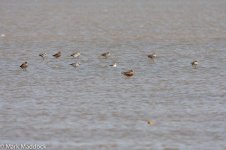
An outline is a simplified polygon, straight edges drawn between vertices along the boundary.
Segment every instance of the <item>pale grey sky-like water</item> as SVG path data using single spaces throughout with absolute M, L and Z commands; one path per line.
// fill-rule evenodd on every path
M 226 85 L 226 58 L 226 12 L 226 0 L 220 0 L 213 1 L 207 0 L 190 1 L 180 0 L 137 0 L 68 0 L 64 1 L 56 0 L 0 0 L 0 113 L 0 144 L 34 144 L 45 145 L 48 150 L 60 149 L 65 150 L 107 149 L 118 150 L 138 149 L 147 150 L 152 149 L 167 150 L 171 149 L 180 150 L 200 149 L 207 150 L 221 150 L 226 149 Z M 129 79 L 122 76 L 121 72 L 132 68 L 136 74 Z M 158 54 L 154 64 L 145 56 L 153 52 Z M 99 58 L 100 54 L 109 50 L 112 55 L 107 59 Z M 25 60 L 30 64 L 26 71 L 22 71 L 19 67 Z M 71 52 L 80 51 L 81 55 L 78 60 L 70 57 Z M 193 69 L 190 63 L 196 59 L 200 62 L 197 69 Z M 49 57 L 44 61 L 38 55 L 42 52 L 46 52 Z M 62 57 L 58 59 L 52 57 L 58 51 L 62 51 Z M 73 68 L 70 64 L 78 61 L 82 64 L 77 68 Z M 115 69 L 108 66 L 115 62 L 119 65 Z M 154 125 L 147 125 L 148 120 L 154 121 Z

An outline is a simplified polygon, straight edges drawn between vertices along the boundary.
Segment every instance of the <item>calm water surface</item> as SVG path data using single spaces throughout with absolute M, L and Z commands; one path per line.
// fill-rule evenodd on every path
M 19 0 L 0 0 L 0 62 L 0 144 L 10 143 L 15 145 L 24 143 L 46 145 L 48 150 L 81 150 L 90 149 L 95 150 L 106 149 L 129 150 L 127 149 L 142 150 L 158 149 L 163 150 L 180 150 L 189 149 L 222 150 L 226 149 L 226 36 L 226 0 L 193 0 L 189 1 L 183 0 L 113 0 Z M 69 65 L 77 60 L 69 57 L 71 53 L 77 50 L 81 52 L 80 62 L 81 66 L 76 69 Z M 134 68 L 135 76 L 129 79 L 122 76 L 120 72 Z M 152 64 L 145 55 L 156 52 L 159 58 Z M 98 55 L 109 50 L 112 54 L 109 59 L 101 59 Z M 23 72 L 18 66 L 25 61 L 29 61 L 29 68 Z M 200 62 L 198 69 L 192 69 L 190 62 L 196 59 Z M 48 53 L 48 58 L 44 61 L 37 55 L 42 52 Z M 51 56 L 58 51 L 62 52 L 62 58 L 55 59 Z M 119 64 L 115 69 L 108 66 L 115 62 Z M 148 125 L 146 120 L 153 120 L 156 124 Z

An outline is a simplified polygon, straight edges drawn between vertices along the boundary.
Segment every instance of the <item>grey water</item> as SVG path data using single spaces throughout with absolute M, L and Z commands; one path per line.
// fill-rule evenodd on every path
M 152 149 L 163 150 L 192 150 L 196 149 L 209 150 L 226 150 L 226 24 L 226 0 L 220 0 L 120 0 L 0 0 L 0 118 L 0 144 L 34 144 L 45 145 L 47 150 L 84 150 L 88 149 L 97 150 L 106 149 L 115 150 L 148 150 Z M 133 69 L 136 74 L 130 78 L 124 77 L 121 72 Z M 157 56 L 155 62 L 150 61 L 146 55 L 155 52 Z M 100 58 L 100 53 L 111 51 L 111 56 L 107 59 Z M 77 51 L 81 53 L 79 59 L 71 58 L 70 54 Z M 30 65 L 24 72 L 19 66 L 26 61 Z M 59 60 L 51 56 L 59 51 L 63 52 Z M 191 65 L 192 60 L 198 60 L 199 64 L 196 70 Z M 45 52 L 49 55 L 44 61 L 38 54 Z M 78 61 L 82 64 L 75 69 L 70 64 Z M 114 69 L 108 65 L 116 62 L 118 66 Z M 155 123 L 149 125 L 149 120 Z

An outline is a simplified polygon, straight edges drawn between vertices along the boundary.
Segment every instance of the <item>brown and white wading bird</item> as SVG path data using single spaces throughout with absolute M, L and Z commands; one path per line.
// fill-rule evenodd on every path
M 117 64 L 115 63 L 108 66 L 114 67 L 117 67 Z
M 60 51 L 58 52 L 52 56 L 56 57 L 54 58 L 59 58 L 61 56 L 61 52 Z
M 110 52 L 105 52 L 107 53 L 102 53 L 101 56 L 105 58 L 109 57 L 111 55 Z
M 28 64 L 29 63 L 25 62 L 21 64 L 20 67 L 21 68 L 24 70 L 26 70 L 27 66 L 28 68 Z
M 80 66 L 80 64 L 81 63 L 78 62 L 70 64 L 72 66 L 76 68 Z
M 153 120 L 148 120 L 147 123 L 149 125 L 154 125 L 155 123 L 155 121 Z
M 45 53 L 41 53 L 38 55 L 44 59 L 47 57 L 47 53 L 43 52 Z
M 154 61 L 154 59 L 158 56 L 154 53 L 147 55 L 148 57 L 149 58 Z
M 69 55 L 75 58 L 79 57 L 80 56 L 80 52 L 74 52 L 76 53 L 71 53 L 73 54 Z
M 198 62 L 197 60 L 193 60 L 195 61 L 191 62 L 191 65 L 195 68 L 197 68 Z
M 134 75 L 134 71 L 132 69 L 125 72 L 123 72 L 121 73 L 127 77 L 132 77 Z

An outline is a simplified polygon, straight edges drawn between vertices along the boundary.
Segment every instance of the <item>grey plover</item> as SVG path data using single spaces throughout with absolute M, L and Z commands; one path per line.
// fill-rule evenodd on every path
M 78 62 L 70 64 L 72 66 L 76 68 L 80 66 L 80 64 L 81 63 Z
M 111 55 L 110 52 L 105 52 L 107 53 L 102 53 L 101 56 L 105 58 L 109 57 Z
M 44 59 L 47 57 L 47 53 L 43 52 L 45 53 L 41 53 L 38 55 Z
M 149 57 L 147 58 L 154 59 L 158 56 L 154 53 L 147 55 Z

